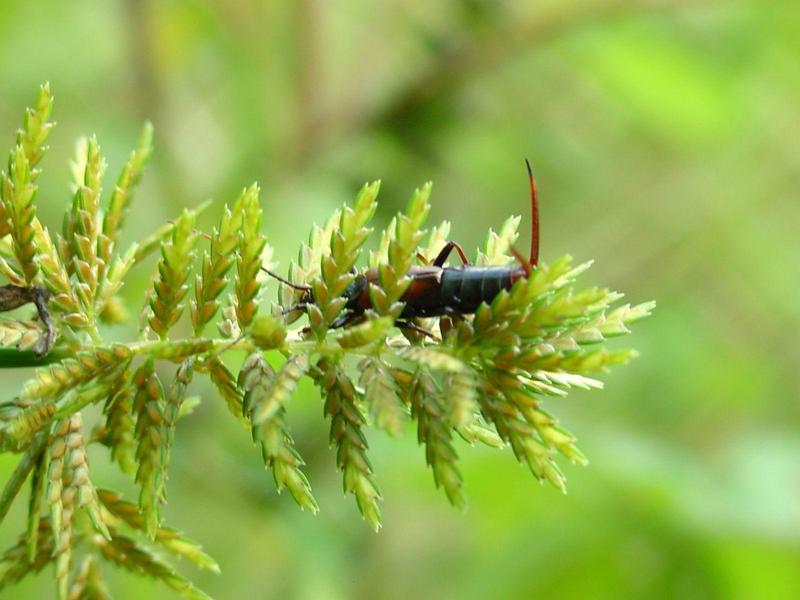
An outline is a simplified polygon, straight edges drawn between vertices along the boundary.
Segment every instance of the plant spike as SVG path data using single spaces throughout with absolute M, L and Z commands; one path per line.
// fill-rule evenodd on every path
M 69 230 L 65 232 L 64 238 L 69 243 L 73 269 L 78 280 L 77 295 L 85 312 L 89 317 L 90 322 L 94 323 L 95 311 L 95 303 L 99 281 L 102 260 L 98 254 L 98 243 L 99 233 L 98 224 L 102 178 L 107 165 L 101 154 L 97 138 L 93 136 L 88 139 L 83 180 L 73 197 L 72 207 L 68 217 Z
M 69 419 L 63 419 L 55 424 L 53 428 L 53 438 L 49 451 L 49 460 L 47 494 L 48 503 L 50 508 L 50 522 L 52 526 L 54 543 L 60 547 L 60 535 L 62 528 L 64 509 L 63 498 L 65 467 L 67 449 L 66 440 L 69 430 Z
M 158 579 L 189 600 L 210 600 L 210 597 L 198 589 L 188 580 L 176 572 L 173 567 L 164 561 L 148 548 L 129 537 L 113 532 L 110 541 L 95 537 L 93 541 L 98 550 L 105 559 L 137 574 L 144 575 Z
M 412 400 L 412 413 L 418 424 L 418 442 L 425 445 L 426 462 L 432 468 L 436 487 L 443 487 L 451 504 L 461 510 L 467 506 L 462 491 L 463 478 L 456 465 L 457 456 L 452 444 L 452 430 L 445 413 L 445 408 L 441 395 L 431 374 L 426 369 L 422 368 L 417 371 L 413 385 Z
M 75 490 L 77 498 L 77 508 L 85 508 L 95 530 L 108 539 L 109 534 L 101 515 L 96 491 L 91 481 L 88 460 L 88 453 L 82 432 L 82 422 L 81 413 L 74 413 L 69 419 L 69 431 L 66 441 L 68 450 L 67 457 L 67 464 L 71 471 L 69 475 L 70 484 Z
M 490 229 L 483 250 L 478 252 L 477 264 L 483 266 L 504 266 L 514 261 L 514 258 L 509 251 L 519 237 L 518 229 L 521 218 L 518 216 L 512 216 L 507 219 L 502 226 L 499 233 L 497 233 Z
M 110 600 L 111 596 L 101 574 L 97 559 L 92 555 L 86 555 L 76 570 L 68 595 L 69 600 L 80 600 L 84 598 L 89 598 L 97 600 Z
M 156 543 L 175 555 L 189 560 L 199 567 L 217 573 L 221 571 L 216 561 L 204 552 L 198 543 L 183 536 L 181 532 L 170 528 L 160 527 L 156 530 L 154 539 Z M 98 495 L 100 500 L 111 515 L 136 531 L 144 532 L 146 528 L 145 521 L 136 504 L 124 501 L 120 495 L 112 491 L 100 489 Z
M 35 232 L 33 225 L 36 211 L 35 200 L 37 189 L 30 163 L 23 147 L 19 145 L 10 153 L 7 170 L 0 173 L 0 189 L 4 211 L 10 225 L 15 257 L 26 286 L 33 285 L 39 270 L 36 258 Z
M 35 559 L 38 547 L 41 518 L 42 502 L 45 496 L 49 463 L 49 455 L 46 449 L 43 449 L 34 468 L 31 483 L 31 490 L 28 508 L 28 525 L 27 530 L 28 552 L 28 560 L 32 563 Z
M 57 435 L 63 440 L 66 454 L 61 456 L 62 466 L 60 475 L 61 479 L 60 496 L 57 506 L 58 518 L 52 520 L 59 525 L 53 532 L 55 541 L 54 553 L 56 565 L 55 575 L 58 595 L 59 599 L 66 599 L 69 583 L 69 573 L 71 564 L 73 547 L 74 520 L 76 509 L 75 501 L 77 492 L 73 479 L 73 474 L 67 462 L 69 458 L 68 440 L 71 429 L 70 419 L 66 419 L 61 422 Z
M 367 454 L 368 445 L 362 429 L 366 422 L 358 407 L 355 388 L 350 380 L 340 367 L 323 358 L 317 365 L 320 372 L 317 382 L 326 398 L 324 412 L 331 420 L 330 443 L 335 446 L 337 467 L 342 471 L 344 492 L 353 494 L 362 515 L 377 532 L 380 528 L 382 523 L 378 502 L 381 498 Z
M 81 384 L 89 382 L 100 376 L 114 371 L 118 366 L 131 358 L 130 348 L 122 344 L 117 344 L 109 348 L 96 347 L 92 350 L 75 353 L 75 358 L 71 358 L 37 370 L 34 377 L 24 384 L 18 399 L 30 402 L 59 396 Z
M 330 325 L 336 318 L 344 306 L 346 300 L 341 296 L 353 278 L 352 270 L 359 255 L 359 251 L 371 231 L 367 226 L 375 212 L 377 205 L 376 200 L 380 185 L 379 181 L 362 187 L 355 200 L 352 208 L 346 205 L 341 209 L 338 228 L 331 232 L 329 253 L 322 254 L 320 261 L 320 276 L 311 282 L 315 301 L 309 308 L 309 321 L 312 330 L 319 339 L 323 339 Z
M 116 392 L 109 396 L 105 409 L 106 418 L 105 427 L 108 438 L 107 443 L 110 449 L 111 459 L 119 464 L 121 470 L 128 474 L 134 474 L 136 470 L 135 449 L 135 432 L 136 422 L 133 411 L 133 398 L 135 391 L 131 373 L 126 373 L 122 379 L 122 384 Z
M 193 377 L 194 371 L 194 358 L 189 358 L 181 363 L 165 398 L 165 409 L 163 415 L 163 427 L 158 480 L 159 484 L 158 494 L 164 503 L 166 499 L 166 484 L 171 456 L 171 452 L 174 441 L 175 431 L 183 403 L 186 397 L 187 389 Z
M 253 191 L 244 190 L 231 209 L 225 205 L 219 227 L 212 231 L 209 250 L 204 255 L 201 273 L 197 276 L 195 286 L 195 299 L 192 305 L 192 321 L 196 335 L 201 335 L 205 327 L 217 313 L 220 305 L 218 298 L 227 286 L 228 280 L 227 275 L 236 260 L 236 252 L 240 244 L 240 231 L 243 225 L 244 209 L 248 208 L 248 214 L 251 218 L 255 210 L 251 198 Z M 252 230 L 247 233 L 248 244 L 256 246 L 243 251 L 253 254 L 260 241 L 254 240 Z M 241 293 L 247 295 L 248 291 L 242 289 Z M 247 271 L 246 265 L 242 264 L 242 268 Z
M 253 440 L 260 443 L 265 466 L 271 467 L 278 492 L 287 487 L 298 505 L 314 514 L 319 510 L 308 480 L 301 468 L 305 463 L 296 450 L 284 419 L 285 405 L 300 379 L 309 368 L 306 356 L 290 357 L 277 375 L 260 353 L 253 353 L 246 360 L 240 372 L 238 385 L 243 391 L 243 412 L 251 423 Z
M 44 516 L 40 522 L 37 537 L 38 543 L 35 548 L 35 555 L 31 558 L 28 553 L 28 542 L 25 535 L 21 536 L 16 544 L 7 550 L 0 558 L 0 564 L 4 569 L 0 578 L 0 592 L 9 585 L 17 583 L 29 575 L 38 573 L 46 566 L 53 562 L 54 543 L 49 518 Z
M 53 102 L 49 84 L 43 84 L 39 90 L 35 107 L 26 109 L 23 126 L 17 133 L 16 146 L 9 161 L 8 175 L 4 171 L 0 177 L 0 239 L 12 233 L 16 257 L 24 272 L 27 282 L 31 284 L 36 273 L 35 265 L 29 261 L 35 253 L 35 244 L 32 249 L 31 227 L 36 220 L 33 201 L 37 188 L 35 181 L 39 173 L 37 166 L 47 148 L 44 144 L 54 125 L 49 119 Z
M 23 150 L 29 164 L 33 170 L 31 175 L 35 179 L 40 172 L 35 169 L 48 148 L 44 144 L 56 123 L 48 121 L 52 111 L 53 99 L 48 82 L 40 86 L 35 107 L 26 109 L 23 126 L 18 132 L 16 142 Z
M 235 292 L 236 302 L 235 306 L 237 321 L 241 331 L 247 330 L 256 314 L 258 307 L 258 297 L 261 287 L 261 280 L 262 254 L 266 245 L 266 238 L 261 234 L 260 230 L 262 215 L 259 198 L 259 189 L 257 185 L 253 184 L 243 192 L 242 207 L 242 216 L 243 220 L 239 243 L 239 252 L 237 258 L 237 274 L 235 282 Z
M 409 419 L 409 409 L 403 404 L 398 394 L 398 388 L 393 379 L 390 370 L 380 357 L 372 356 L 364 359 L 359 366 L 361 373 L 360 383 L 365 391 L 364 398 L 369 403 L 372 416 L 376 425 L 395 437 L 400 437 L 404 423 Z
M 217 389 L 225 401 L 229 411 L 239 420 L 249 428 L 244 418 L 242 405 L 243 401 L 243 392 L 238 386 L 236 381 L 233 375 L 218 356 L 211 356 L 205 360 L 204 367 L 211 381 Z
M 105 265 L 110 264 L 111 256 L 118 239 L 118 233 L 124 222 L 131 200 L 141 178 L 143 170 L 149 159 L 153 149 L 153 127 L 148 121 L 144 126 L 136 149 L 132 151 L 118 178 L 114 189 L 111 195 L 107 209 L 103 216 L 103 222 L 99 255 Z
M 104 211 L 101 207 L 101 181 L 105 166 L 96 137 L 82 139 L 74 165 L 73 199 L 58 237 L 37 219 L 35 199 L 52 104 L 49 86 L 42 86 L 35 107 L 28 110 L 0 181 L 0 274 L 11 283 L 0 287 L 0 313 L 33 301 L 40 320 L 6 315 L 0 318 L 0 367 L 37 367 L 18 392 L 0 406 L 0 450 L 21 455 L 0 496 L 0 520 L 30 478 L 25 531 L 0 558 L 0 590 L 53 563 L 59 599 L 108 598 L 100 569 L 101 561 L 159 579 L 188 599 L 208 598 L 161 557 L 166 553 L 217 573 L 220 567 L 197 543 L 160 523 L 176 426 L 200 401 L 186 394 L 194 377 L 206 376 L 258 445 L 279 492 L 286 487 L 302 509 L 319 511 L 286 421 L 291 397 L 308 376 L 320 390 L 345 494 L 352 494 L 362 515 L 376 531 L 381 526 L 380 495 L 368 456 L 367 428 L 373 425 L 396 437 L 413 424 L 436 483 L 457 508 L 466 504 L 454 437 L 500 449 L 506 448 L 540 480 L 566 490 L 560 463 L 587 464 L 574 438 L 559 422 L 552 409 L 572 388 L 600 389 L 599 374 L 636 356 L 635 350 L 607 349 L 605 341 L 629 333 L 633 323 L 649 315 L 655 304 L 619 304 L 622 295 L 602 287 L 579 288 L 577 279 L 592 263 L 575 266 L 569 255 L 551 262 L 539 261 L 536 189 L 531 176 L 531 253 L 526 259 L 514 248 L 520 217 L 509 217 L 497 233 L 491 231 L 473 266 L 450 236 L 450 222 L 443 222 L 424 236 L 431 184 L 415 190 L 406 208 L 389 223 L 368 258 L 369 270 L 358 263 L 377 205 L 378 181 L 364 186 L 350 207 L 345 205 L 312 232 L 278 286 L 278 306 L 258 310 L 272 253 L 261 230 L 263 216 L 257 184 L 244 189 L 208 236 L 197 230 L 197 216 L 209 203 L 183 213 L 120 253 L 119 238 L 131 199 L 152 150 L 152 129 L 148 123 L 118 178 Z M 158 249 L 157 272 L 150 278 L 137 341 L 104 341 L 113 330 L 98 325 L 121 323 L 132 312 L 118 293 L 134 267 Z M 107 447 L 113 463 L 134 477 L 139 499 L 134 504 L 92 482 L 87 446 L 94 441 Z M 86 439 L 80 412 L 94 405 L 102 407 L 102 420 Z M 195 246 L 202 234 L 210 243 L 192 280 Z M 226 365 L 228 350 L 246 356 L 237 378 Z M 191 327 L 177 328 L 192 283 Z M 446 267 L 450 250 L 458 251 L 466 267 Z M 159 373 L 178 370 L 165 392 Z M 220 311 L 215 337 L 205 334 Z M 228 304 L 220 301 L 232 277 Z
M 396 218 L 396 232 L 394 238 L 390 241 L 387 253 L 388 262 L 378 267 L 380 286 L 371 287 L 370 294 L 373 307 L 379 315 L 389 315 L 397 319 L 404 305 L 399 300 L 411 283 L 411 279 L 406 274 L 414 262 L 418 246 L 424 234 L 422 228 L 430 210 L 429 199 L 432 185 L 428 183 L 415 191 L 408 203 L 405 213 L 399 213 Z
M 187 283 L 193 256 L 193 250 L 198 236 L 194 228 L 196 213 L 185 209 L 176 222 L 169 241 L 161 248 L 161 259 L 158 266 L 159 278 L 155 281 L 153 289 L 154 293 L 150 300 L 151 315 L 148 321 L 150 327 L 163 341 L 167 337 L 169 330 L 181 316 L 184 307 L 182 302 L 188 291 Z
M 163 431 L 164 409 L 163 405 L 164 391 L 160 381 L 154 370 L 154 361 L 148 360 L 135 372 L 134 379 L 136 394 L 134 400 L 134 411 L 137 415 L 135 434 L 139 442 L 136 453 L 138 468 L 136 475 L 136 481 L 140 486 L 139 506 L 144 516 L 148 536 L 153 537 L 160 522 L 160 473 L 161 449 L 163 442 Z
M 38 219 L 34 219 L 32 225 L 34 232 L 34 238 L 38 251 L 38 262 L 43 282 L 51 293 L 50 306 L 54 308 L 59 318 L 73 329 L 85 329 L 89 324 L 89 320 L 82 310 L 81 305 L 70 280 L 69 273 L 64 266 L 47 229 L 42 226 Z

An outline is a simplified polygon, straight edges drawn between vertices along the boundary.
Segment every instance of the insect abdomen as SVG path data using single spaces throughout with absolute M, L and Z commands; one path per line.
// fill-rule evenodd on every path
M 427 285 L 428 289 L 420 292 L 412 291 L 404 298 L 406 305 L 401 316 L 405 318 L 432 316 L 440 316 L 448 314 L 467 314 L 474 313 L 482 302 L 490 303 L 502 289 L 511 289 L 513 271 L 507 268 L 493 267 L 473 267 L 467 268 L 444 268 L 434 285 Z
M 445 269 L 442 278 L 442 296 L 447 299 L 449 306 L 459 313 L 474 313 L 482 302 L 491 303 L 501 290 L 510 289 L 512 284 L 511 270 L 507 268 L 477 267 L 471 267 L 467 269 Z

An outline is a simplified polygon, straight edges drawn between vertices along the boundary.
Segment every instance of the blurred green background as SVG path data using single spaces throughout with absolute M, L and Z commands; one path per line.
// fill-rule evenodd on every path
M 432 221 L 453 220 L 453 236 L 472 250 L 512 212 L 528 218 L 524 156 L 534 163 L 541 192 L 543 257 L 549 261 L 566 252 L 596 263 L 583 280 L 623 290 L 631 302 L 657 299 L 657 311 L 625 340 L 643 356 L 607 377 L 606 390 L 552 401 L 547 405 L 579 439 L 592 464 L 585 469 L 564 464 L 570 495 L 540 486 L 509 454 L 458 445 L 471 507 L 461 515 L 436 491 L 412 429 L 399 441 L 370 431 L 371 456 L 384 497 L 384 530 L 374 535 L 342 492 L 317 391 L 308 384 L 290 404 L 290 419 L 322 511 L 316 518 L 301 512 L 285 494 L 279 498 L 255 448 L 212 391 L 195 385 L 207 402 L 181 425 L 171 473 L 167 522 L 201 541 L 222 566 L 222 576 L 181 569 L 216 598 L 800 598 L 800 372 L 798 368 L 800 220 L 800 8 L 797 2 L 576 0 L 326 1 L 3 1 L 0 5 L 0 52 L 3 76 L 0 127 L 7 146 L 39 83 L 50 80 L 56 99 L 55 128 L 38 199 L 44 222 L 56 227 L 68 198 L 68 162 L 77 136 L 97 132 L 114 178 L 147 117 L 156 127 L 156 152 L 129 220 L 127 240 L 134 241 L 186 207 L 212 197 L 217 203 L 203 218 L 207 227 L 245 184 L 257 179 L 262 185 L 266 232 L 284 269 L 314 221 L 321 222 L 365 181 L 382 178 L 380 227 L 402 206 L 416 185 L 434 180 Z M 117 598 L 174 597 L 167 588 L 106 568 Z M 96 447 L 92 465 L 96 484 L 134 492 Z M 53 586 L 50 570 L 5 594 L 17 598 L 50 597 Z M 18 500 L 0 533 L 3 548 L 23 529 L 24 501 Z M 137 311 L 150 273 L 140 267 L 124 293 Z M 28 373 L 3 371 L 0 392 L 11 397 Z M 0 477 L 7 478 L 17 458 L 0 456 Z M 133 326 L 112 333 L 131 340 Z

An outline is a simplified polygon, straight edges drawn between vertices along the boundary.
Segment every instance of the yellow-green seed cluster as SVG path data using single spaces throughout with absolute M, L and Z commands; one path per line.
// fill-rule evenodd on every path
M 261 287 L 262 254 L 266 245 L 266 239 L 261 232 L 262 211 L 259 201 L 259 187 L 254 184 L 243 192 L 241 203 L 242 224 L 239 236 L 239 249 L 236 263 L 237 267 L 237 275 L 235 283 L 236 315 L 239 328 L 244 331 L 249 327 L 258 310 L 258 297 Z
M 381 527 L 381 515 L 378 504 L 381 496 L 377 486 L 372 468 L 367 456 L 368 444 L 363 431 L 366 421 L 357 404 L 358 398 L 353 383 L 340 366 L 323 358 L 317 365 L 321 373 L 318 377 L 318 383 L 325 397 L 325 414 L 331 418 L 330 441 L 336 448 L 336 462 L 343 475 L 343 490 L 354 495 L 359 509 L 364 517 L 376 531 Z
M 597 389 L 603 385 L 591 376 L 635 356 L 634 351 L 606 349 L 605 340 L 629 333 L 630 324 L 648 315 L 654 304 L 618 305 L 621 295 L 600 287 L 576 288 L 577 277 L 590 265 L 573 266 L 569 257 L 538 265 L 531 274 L 478 308 L 475 314 L 413 320 L 427 335 L 397 321 L 416 266 L 429 264 L 450 238 L 450 223 L 441 223 L 423 240 L 431 188 L 429 183 L 414 192 L 405 211 L 394 218 L 369 254 L 371 307 L 348 316 L 344 292 L 366 267 L 359 260 L 377 204 L 378 182 L 363 186 L 352 205 L 342 207 L 321 227 L 315 227 L 288 270 L 291 282 L 310 286 L 311 293 L 278 284 L 278 305 L 267 307 L 263 300 L 270 250 L 263 230 L 258 185 L 247 187 L 223 212 L 209 236 L 197 231 L 197 217 L 206 205 L 187 211 L 123 251 L 118 251 L 120 231 L 144 166 L 152 152 L 152 128 L 147 124 L 105 203 L 101 186 L 106 165 L 95 137 L 81 143 L 75 164 L 75 190 L 58 237 L 36 217 L 38 165 L 44 153 L 53 99 L 45 85 L 17 135 L 0 187 L 0 275 L 16 286 L 45 286 L 58 335 L 54 348 L 43 360 L 30 353 L 46 333 L 42 322 L 0 319 L 0 366 L 39 366 L 15 398 L 0 405 L 0 450 L 19 453 L 21 458 L 0 494 L 0 522 L 29 480 L 28 520 L 19 541 L 0 557 L 0 590 L 53 564 L 59 598 L 108 597 L 101 569 L 106 562 L 159 580 L 188 599 L 207 597 L 171 566 L 167 557 L 182 558 L 217 573 L 219 568 L 197 543 L 162 524 L 161 509 L 166 500 L 171 451 L 179 426 L 199 400 L 190 393 L 195 378 L 208 377 L 232 415 L 249 430 L 279 491 L 285 488 L 300 506 L 313 514 L 320 510 L 286 422 L 291 397 L 307 376 L 319 387 L 345 493 L 353 496 L 362 515 L 376 531 L 381 525 L 380 496 L 365 434 L 372 425 L 400 438 L 413 425 L 436 484 L 456 507 L 465 506 L 464 483 L 458 463 L 458 439 L 511 451 L 539 479 L 565 490 L 559 455 L 579 465 L 587 461 L 552 412 L 552 401 L 574 388 Z M 135 311 L 117 296 L 130 271 L 158 249 L 160 254 L 144 306 L 137 341 L 105 342 L 102 324 L 123 322 Z M 95 489 L 86 449 L 95 442 L 108 448 L 111 458 L 138 486 L 138 501 L 128 503 L 116 492 Z M 511 216 L 478 253 L 476 264 L 511 268 L 519 218 Z M 81 410 L 94 404 L 103 408 L 102 419 L 90 430 L 84 425 Z M 246 357 L 238 373 L 225 358 L 230 352 Z M 183 310 L 193 286 L 190 311 Z M 206 337 L 215 327 L 223 337 Z
M 314 513 L 318 512 L 318 505 L 312 494 L 309 482 L 301 467 L 305 464 L 296 449 L 284 419 L 285 404 L 293 393 L 300 378 L 305 374 L 309 367 L 307 357 L 296 356 L 289 359 L 276 375 L 260 352 L 249 355 L 241 370 L 238 385 L 243 391 L 243 412 L 251 423 L 253 440 L 260 444 L 265 465 L 271 468 L 278 491 L 287 488 L 300 506 Z
M 380 286 L 371 286 L 370 295 L 373 307 L 379 315 L 388 315 L 394 318 L 399 316 L 403 306 L 400 299 L 411 283 L 411 278 L 406 275 L 414 262 L 418 247 L 424 234 L 423 227 L 430 209 L 429 200 L 432 184 L 427 184 L 414 192 L 409 202 L 405 213 L 398 214 L 389 234 L 383 234 L 389 241 L 386 253 L 387 260 L 378 266 Z
M 356 197 L 353 207 L 345 206 L 341 209 L 338 227 L 330 232 L 330 252 L 320 254 L 320 275 L 311 281 L 314 298 L 314 303 L 308 307 L 309 324 L 318 339 L 323 339 L 329 327 L 344 307 L 346 301 L 342 295 L 353 279 L 352 270 L 359 255 L 359 251 L 370 232 L 367 226 L 377 207 L 376 199 L 380 186 L 378 181 L 363 187 Z

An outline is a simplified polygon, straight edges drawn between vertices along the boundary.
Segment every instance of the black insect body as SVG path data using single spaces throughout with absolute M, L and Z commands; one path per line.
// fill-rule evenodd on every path
M 411 284 L 400 299 L 405 304 L 397 325 L 408 326 L 408 321 L 413 318 L 473 314 L 483 302 L 490 303 L 503 290 L 509 290 L 519 278 L 528 277 L 538 263 L 539 245 L 539 225 L 537 192 L 530 164 L 526 161 L 529 176 L 531 209 L 531 242 L 530 257 L 526 260 L 512 246 L 511 251 L 520 263 L 515 266 L 493 266 L 487 267 L 471 265 L 460 245 L 452 240 L 447 243 L 430 265 L 413 266 L 406 275 L 411 278 Z M 342 295 L 348 300 L 341 315 L 331 324 L 332 328 L 344 327 L 361 319 L 371 305 L 369 286 L 378 283 L 378 269 L 370 269 L 358 274 Z M 300 303 L 288 308 L 286 312 L 303 309 L 314 302 L 311 286 L 293 284 L 270 272 L 273 277 L 304 293 Z M 444 267 L 445 263 L 454 249 L 464 264 L 460 267 Z
M 412 276 L 412 284 L 427 284 L 429 279 L 433 280 L 428 288 L 418 293 L 407 300 L 401 316 L 407 318 L 437 316 L 474 313 L 482 302 L 489 302 L 501 291 L 510 289 L 516 279 L 511 269 L 504 268 L 467 266 L 462 268 L 441 268 L 438 273 L 428 274 L 416 274 Z

